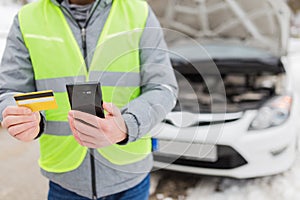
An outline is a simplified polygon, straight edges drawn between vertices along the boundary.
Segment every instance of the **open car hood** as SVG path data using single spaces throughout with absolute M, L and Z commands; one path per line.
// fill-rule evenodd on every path
M 266 50 L 276 56 L 281 56 L 286 55 L 288 43 L 291 11 L 283 0 L 195 0 L 166 0 L 162 1 L 152 0 L 147 0 L 157 15 L 163 27 L 178 31 L 183 33 L 202 42 L 223 41 L 245 45 L 250 47 L 254 47 Z M 178 41 L 178 39 L 167 40 L 170 35 L 166 34 L 167 41 Z

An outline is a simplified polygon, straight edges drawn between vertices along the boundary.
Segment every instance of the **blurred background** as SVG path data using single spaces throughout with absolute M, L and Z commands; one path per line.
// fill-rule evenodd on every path
M 199 175 L 188 173 L 160 170 L 152 173 L 151 186 L 151 200 L 167 200 L 176 199 L 181 200 L 185 199 L 194 200 L 238 200 L 243 199 L 252 200 L 296 200 L 300 199 L 300 158 L 297 153 L 296 159 L 291 169 L 283 173 L 275 175 L 259 178 L 245 179 L 240 180 L 238 179 Z M 40 175 L 37 162 L 39 155 L 38 142 L 26 143 L 22 143 L 11 138 L 6 131 L 0 128 L 0 200 L 23 199 L 37 200 L 46 199 L 48 186 L 47 180 Z M 292 11 L 288 52 L 289 69 L 285 69 L 290 72 L 296 95 L 300 95 L 300 79 L 297 77 L 300 72 L 300 0 L 290 0 L 286 2 Z M 1 58 L 5 45 L 5 41 L 13 18 L 21 6 L 29 2 L 28 0 L 0 0 L 0 56 Z M 148 0 L 155 12 L 159 15 L 165 8 L 161 5 L 167 0 Z M 300 110 L 297 106 L 295 109 Z

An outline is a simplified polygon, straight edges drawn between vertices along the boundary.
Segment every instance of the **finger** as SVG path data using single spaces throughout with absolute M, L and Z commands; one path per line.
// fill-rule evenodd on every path
M 79 131 L 75 130 L 71 131 L 73 132 L 73 135 L 75 139 L 81 146 L 85 146 L 91 148 L 96 148 L 95 139 L 80 133 Z
M 78 135 L 77 135 L 80 140 L 82 144 L 82 145 L 87 146 L 83 144 L 92 144 L 96 145 L 97 142 L 95 141 L 97 141 L 96 138 L 93 137 L 88 135 L 83 134 L 79 132 Z
M 121 115 L 121 113 L 118 107 L 117 107 L 112 103 L 103 102 L 103 109 L 109 113 L 109 114 L 113 116 L 117 116 Z
M 34 128 L 38 128 L 38 123 L 34 122 L 29 122 L 27 123 L 20 124 L 12 126 L 11 126 L 7 129 L 11 136 L 12 135 L 14 137 L 30 129 Z
M 68 117 L 70 128 L 71 130 L 74 135 L 78 135 L 78 133 L 76 129 L 75 130 L 74 122 L 74 118 L 71 118 L 69 115 Z
M 85 135 L 79 132 L 78 138 L 79 137 L 82 143 L 82 146 L 85 146 L 91 148 L 99 148 L 111 145 L 113 144 L 107 139 L 108 138 L 104 135 L 99 136 L 97 139 L 96 139 L 90 136 Z
M 3 127 L 8 128 L 11 126 L 17 125 L 20 124 L 29 122 L 33 122 L 38 121 L 37 116 L 35 115 L 30 114 L 28 115 L 23 115 L 25 116 L 17 115 L 18 116 L 14 115 L 9 115 L 4 118 L 2 123 Z
M 95 136 L 99 134 L 99 136 L 102 132 L 101 128 L 97 128 L 88 124 L 86 124 L 86 123 L 75 119 L 73 122 L 74 126 L 75 129 L 82 134 L 84 134 L 88 136 Z
M 90 143 L 86 142 L 81 145 L 83 146 L 94 149 L 100 148 L 99 145 L 97 145 L 93 143 Z
M 79 137 L 79 132 L 75 129 L 74 122 L 74 118 L 71 118 L 69 115 L 68 117 L 70 128 L 75 139 L 79 144 L 83 146 L 81 141 Z
M 23 132 L 16 135 L 15 138 L 17 138 L 17 139 L 22 141 L 27 142 L 31 141 L 36 137 L 37 131 L 36 127 L 35 127 L 28 129 L 24 131 Z
M 78 134 L 74 134 L 73 132 L 73 135 L 76 141 L 82 146 L 83 146 L 82 142 L 79 137 Z
M 41 121 L 41 113 L 38 111 L 34 112 L 33 115 L 34 115 L 36 120 L 39 122 Z
M 72 111 L 69 111 L 69 116 L 77 120 L 80 120 L 89 124 L 95 127 L 99 127 L 98 124 L 98 120 L 102 120 L 99 117 L 92 115 L 88 113 L 83 112 L 74 110 L 70 110 Z
M 2 116 L 5 117 L 9 115 L 22 115 L 31 114 L 32 112 L 29 108 L 23 107 L 13 106 L 10 106 L 6 107 L 2 113 Z

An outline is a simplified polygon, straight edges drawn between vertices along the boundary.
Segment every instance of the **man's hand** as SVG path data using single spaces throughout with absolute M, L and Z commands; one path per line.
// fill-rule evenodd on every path
M 100 148 L 114 144 L 124 140 L 127 136 L 127 131 L 125 123 L 123 118 L 119 109 L 111 103 L 103 103 L 103 108 L 109 113 L 105 116 L 105 120 L 96 116 L 86 113 L 78 111 L 72 110 L 69 113 L 68 117 L 70 126 L 74 136 L 77 141 L 80 145 L 85 146 L 91 148 Z
M 23 107 L 12 106 L 8 106 L 2 113 L 3 119 L 1 126 L 7 129 L 10 135 L 11 135 L 19 140 L 26 142 L 28 142 L 34 140 L 39 133 L 40 129 L 39 124 L 41 119 L 40 114 L 39 112 L 32 112 L 29 108 Z

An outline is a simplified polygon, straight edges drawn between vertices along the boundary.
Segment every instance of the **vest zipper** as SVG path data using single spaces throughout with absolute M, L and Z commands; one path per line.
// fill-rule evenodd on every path
M 86 46 L 87 48 L 86 39 L 86 28 L 84 27 L 82 28 L 81 29 L 81 33 L 82 45 L 84 57 L 84 60 L 86 60 L 87 54 L 87 50 Z
M 101 0 L 97 1 L 96 0 L 96 4 L 90 14 L 84 26 L 83 27 L 75 20 L 73 16 L 69 11 L 69 10 L 64 7 L 60 5 L 60 7 L 77 25 L 80 29 L 81 31 L 81 35 L 83 54 L 87 70 L 88 72 L 87 59 L 87 53 L 86 34 L 86 29 L 89 22 L 96 9 L 101 1 Z M 97 200 L 96 179 L 95 162 L 94 153 L 94 149 L 90 148 L 89 149 L 90 155 L 91 173 L 92 198 L 93 200 Z
M 84 25 L 85 26 L 81 26 L 74 18 L 71 12 L 66 8 L 60 4 L 59 5 L 59 6 L 64 13 L 78 26 L 81 31 L 81 35 L 82 43 L 83 52 L 84 60 L 86 65 L 87 71 L 88 73 L 87 58 L 87 53 L 86 36 L 86 29 L 89 23 L 92 16 L 96 10 L 96 8 L 101 4 L 99 3 L 103 0 L 97 0 L 90 13 Z
M 94 149 L 90 148 L 89 149 L 90 153 L 90 157 L 91 171 L 91 176 L 92 192 L 92 196 L 93 194 L 92 198 L 93 200 L 97 200 L 97 196 L 96 181 L 95 163 L 94 153 Z
M 94 149 L 90 148 L 89 147 L 90 157 L 91 172 L 91 176 L 92 194 L 92 198 L 93 200 L 97 200 L 96 178 L 95 163 L 94 153 Z M 81 34 L 82 44 L 84 59 L 86 61 L 87 54 L 86 33 L 86 28 L 84 27 L 82 28 L 81 29 Z
M 92 198 L 93 200 L 97 200 L 96 178 L 95 163 L 94 153 L 94 149 L 90 148 L 89 147 L 90 157 L 91 172 L 91 176 L 92 194 Z M 86 29 L 85 27 L 81 27 L 81 36 L 82 42 L 83 54 L 85 62 L 86 62 L 87 52 L 86 35 Z M 87 67 L 87 62 L 86 65 Z

